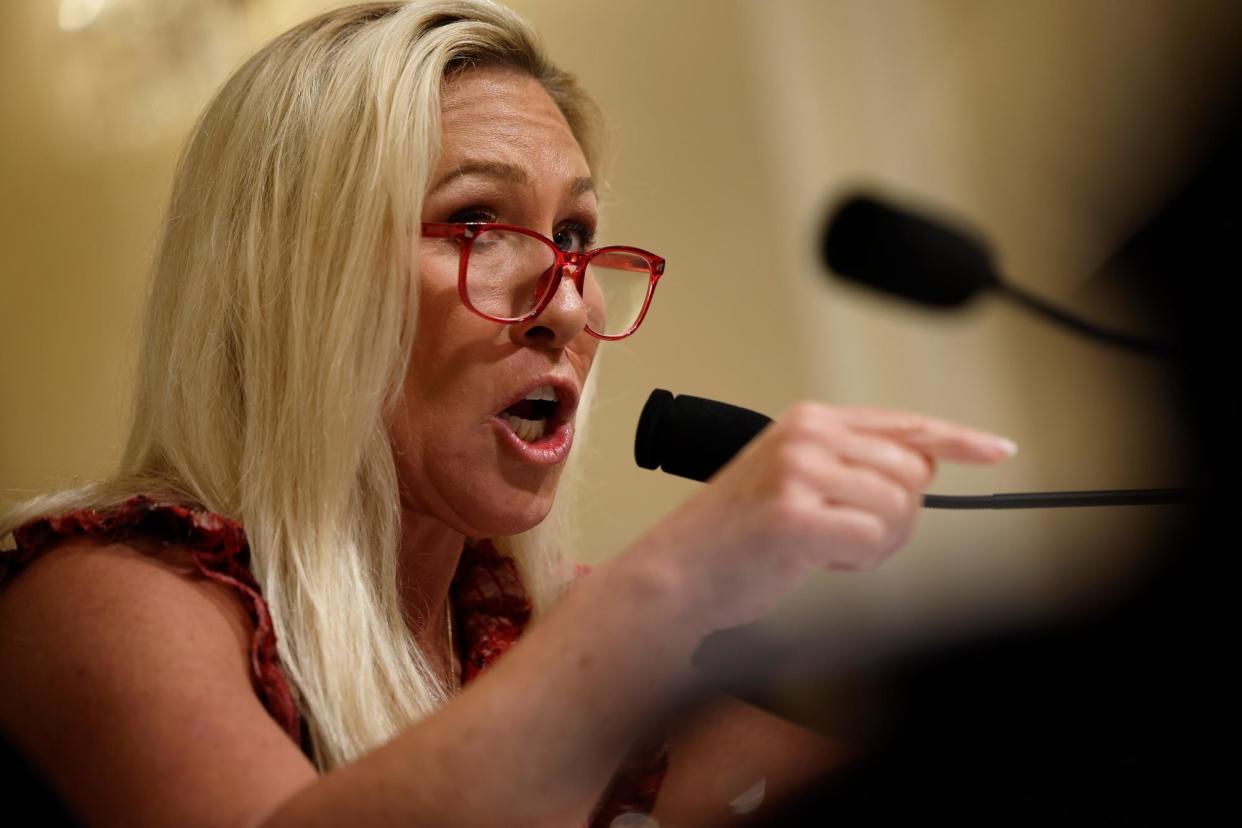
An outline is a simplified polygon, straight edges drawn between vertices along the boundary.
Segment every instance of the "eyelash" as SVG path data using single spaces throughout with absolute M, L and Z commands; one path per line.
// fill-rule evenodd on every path
M 475 207 L 471 207 L 458 211 L 448 218 L 448 223 L 493 223 L 497 221 L 497 216 L 489 210 Z
M 581 240 L 582 250 L 590 250 L 596 242 L 594 227 L 583 221 L 571 219 L 561 223 L 553 233 L 554 240 L 557 233 L 564 231 L 576 233 Z M 481 207 L 469 207 L 456 212 L 449 217 L 449 223 L 498 223 L 498 215 L 492 210 Z

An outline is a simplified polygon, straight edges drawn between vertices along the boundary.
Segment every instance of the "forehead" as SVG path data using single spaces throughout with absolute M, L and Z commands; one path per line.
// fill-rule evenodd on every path
M 452 170 L 467 160 L 486 160 L 514 164 L 540 174 L 575 178 L 590 175 L 589 166 L 563 114 L 539 82 L 528 75 L 509 69 L 486 68 L 469 70 L 447 83 L 442 94 L 442 143 L 438 171 Z

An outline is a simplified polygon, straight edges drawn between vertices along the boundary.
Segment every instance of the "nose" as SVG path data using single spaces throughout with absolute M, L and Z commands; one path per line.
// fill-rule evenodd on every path
M 514 323 L 509 326 L 512 339 L 519 344 L 528 346 L 537 344 L 555 348 L 563 348 L 579 335 L 584 334 L 587 321 L 587 308 L 575 284 L 573 265 L 566 265 L 555 294 L 539 315 L 522 323 Z

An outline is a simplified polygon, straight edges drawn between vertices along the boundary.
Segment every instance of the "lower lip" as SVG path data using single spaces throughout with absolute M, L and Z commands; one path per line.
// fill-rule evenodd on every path
M 503 442 L 525 461 L 538 465 L 552 466 L 561 462 L 568 456 L 573 440 L 573 420 L 561 423 L 555 430 L 533 443 L 528 443 L 520 438 L 505 420 L 493 416 L 492 421 Z

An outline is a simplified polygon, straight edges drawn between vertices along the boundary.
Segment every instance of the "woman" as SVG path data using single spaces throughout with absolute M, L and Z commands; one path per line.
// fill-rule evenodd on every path
M 614 814 L 650 808 L 676 825 L 713 824 L 729 808 L 702 780 L 735 774 L 741 758 L 776 791 L 829 762 L 829 749 L 809 734 L 737 703 L 721 703 L 661 749 L 652 725 L 694 692 L 687 659 L 708 632 L 758 618 L 816 566 L 857 570 L 875 565 L 907 539 L 936 459 L 990 463 L 1013 452 L 1006 440 L 906 413 L 799 405 L 788 411 L 697 495 L 622 554 L 568 586 L 566 498 L 573 490 L 570 443 L 581 440 L 597 347 L 636 328 L 663 261 L 637 247 L 592 253 L 598 155 L 592 106 L 570 77 L 545 61 L 526 25 L 505 9 L 478 2 L 374 3 L 331 12 L 279 37 L 231 77 L 198 124 L 178 170 L 149 304 L 134 420 L 120 472 L 111 481 L 24 505 L 0 529 L 17 531 L 3 571 L 0 723 L 88 824 L 311 825 L 607 825 Z

